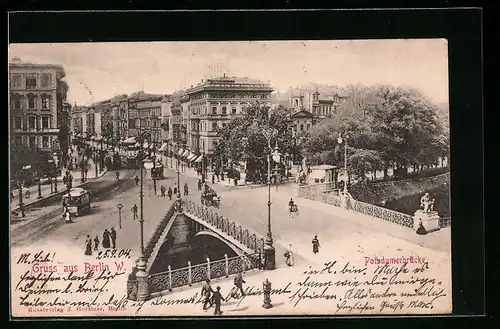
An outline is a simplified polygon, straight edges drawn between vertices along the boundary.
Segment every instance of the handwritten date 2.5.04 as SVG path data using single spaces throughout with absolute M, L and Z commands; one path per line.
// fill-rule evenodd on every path
M 125 258 L 130 258 L 131 249 L 113 249 L 111 250 L 109 249 L 105 251 L 99 251 L 96 257 L 96 259 L 101 260 L 99 259 L 104 259 Z

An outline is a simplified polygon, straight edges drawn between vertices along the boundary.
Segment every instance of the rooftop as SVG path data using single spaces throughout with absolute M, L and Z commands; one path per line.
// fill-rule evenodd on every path
M 13 57 L 15 58 L 12 58 L 9 64 L 9 69 L 12 69 L 16 68 L 20 69 L 25 68 L 37 68 L 39 69 L 44 68 L 51 69 L 55 69 L 59 70 L 62 79 L 65 75 L 66 75 L 63 66 L 58 64 L 43 64 L 24 62 L 18 57 Z

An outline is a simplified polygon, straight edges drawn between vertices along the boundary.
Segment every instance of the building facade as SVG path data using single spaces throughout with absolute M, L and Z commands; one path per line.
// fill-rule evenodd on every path
M 189 138 L 185 141 L 189 143 L 190 152 L 207 155 L 209 164 L 212 161 L 214 152 L 218 144 L 217 128 L 225 126 L 229 120 L 239 113 L 246 107 L 257 101 L 266 105 L 271 105 L 271 94 L 273 90 L 269 83 L 265 83 L 255 79 L 224 76 L 216 79 L 202 80 L 199 84 L 188 89 L 186 93 L 189 97 L 188 115 L 189 121 Z
M 63 80 L 66 74 L 64 68 L 60 65 L 24 63 L 19 58 L 15 58 L 9 63 L 10 115 L 13 142 L 25 145 L 31 148 L 36 148 L 47 151 L 66 151 L 68 139 L 68 134 L 69 127 L 63 125 L 70 125 L 68 112 L 70 108 L 66 101 L 68 86 Z
M 316 84 L 310 84 L 294 88 L 289 88 L 285 93 L 277 94 L 276 97 L 276 102 L 293 111 L 294 113 L 294 117 L 298 120 L 296 123 L 300 128 L 301 123 L 307 126 L 307 122 L 302 122 L 304 118 L 304 113 L 296 115 L 295 114 L 304 110 L 312 114 L 314 118 L 310 124 L 314 124 L 327 117 L 333 116 L 339 109 L 345 105 L 346 97 L 344 92 L 339 87 Z

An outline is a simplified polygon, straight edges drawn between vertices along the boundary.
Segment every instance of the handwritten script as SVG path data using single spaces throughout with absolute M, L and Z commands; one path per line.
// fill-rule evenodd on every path
M 312 314 L 316 310 L 324 314 L 417 314 L 436 313 L 451 306 L 450 283 L 438 276 L 439 272 L 432 269 L 427 260 L 423 261 L 419 257 L 418 261 L 397 263 L 361 260 L 356 263 L 335 260 L 327 261 L 322 266 L 286 267 L 268 273 L 273 287 L 263 286 L 262 271 L 245 272 L 245 283 L 240 287 L 233 283 L 233 276 L 218 278 L 217 285 L 222 286 L 223 307 L 237 309 L 255 309 L 254 314 L 263 313 L 262 302 L 267 298 L 283 310 L 283 314 Z M 91 316 L 118 315 L 157 315 L 163 312 L 190 315 L 214 303 L 201 290 L 202 282 L 173 291 L 166 290 L 162 293 L 152 294 L 144 301 L 135 301 L 128 298 L 128 280 L 131 269 L 129 250 L 102 253 L 75 263 L 60 262 L 55 252 L 24 253 L 12 261 L 17 273 L 12 278 L 14 308 L 21 309 L 26 316 L 82 315 Z M 165 283 L 173 278 L 167 274 L 162 274 Z

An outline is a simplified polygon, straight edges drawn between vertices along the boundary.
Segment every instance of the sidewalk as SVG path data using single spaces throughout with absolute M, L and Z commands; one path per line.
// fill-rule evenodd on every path
M 393 237 L 402 239 L 426 248 L 437 250 L 444 252 L 451 253 L 451 229 L 448 227 L 435 232 L 430 233 L 427 235 L 419 235 L 412 229 L 394 223 L 353 211 L 320 202 L 297 197 L 296 203 L 300 206 L 305 206 L 317 209 L 336 216 L 340 216 L 348 220 L 364 226 L 375 231 L 378 231 Z M 280 190 L 275 193 L 283 198 L 286 194 L 286 198 L 290 197 L 290 190 Z
M 42 200 L 38 198 L 38 184 L 35 184 L 27 188 L 23 188 L 23 201 L 25 206 L 40 200 Z M 48 179 L 42 179 L 41 184 L 41 192 L 42 198 L 47 197 L 53 195 L 54 191 L 54 186 L 55 180 L 52 180 L 52 188 Z M 96 176 L 95 173 L 95 164 L 91 161 L 88 162 L 90 167 L 87 174 L 87 179 L 90 180 L 98 178 L 103 176 L 106 172 L 106 170 L 103 171 Z M 73 177 L 73 186 L 76 187 L 82 184 L 81 180 L 82 176 L 81 170 L 71 170 L 70 172 Z M 63 168 L 61 171 L 61 175 L 57 177 L 57 183 L 58 193 L 66 189 L 63 182 L 63 177 L 67 170 Z M 19 203 L 19 189 L 17 188 L 12 190 L 13 196 L 14 196 L 11 200 L 11 208 L 14 204 L 16 208 L 12 208 L 12 210 L 19 208 L 18 201 Z M 25 198 L 26 190 L 29 190 L 31 195 L 30 198 Z

